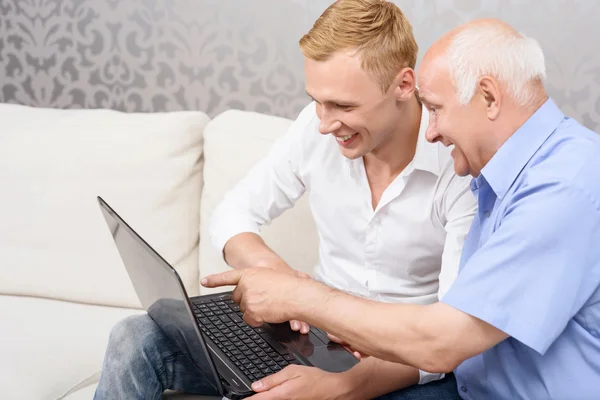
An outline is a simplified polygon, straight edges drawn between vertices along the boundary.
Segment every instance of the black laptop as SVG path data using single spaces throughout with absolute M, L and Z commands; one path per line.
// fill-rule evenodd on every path
M 98 197 L 99 204 L 139 300 L 150 316 L 165 333 L 213 383 L 219 394 L 230 399 L 239 399 L 252 395 L 251 383 L 266 376 L 277 372 L 291 364 L 312 366 L 331 372 L 343 372 L 359 362 L 339 344 L 331 342 L 323 331 L 311 326 L 309 334 L 301 334 L 290 329 L 289 324 L 265 324 L 255 329 L 244 322 L 238 305 L 232 300 L 231 292 L 189 298 L 177 272 L 112 209 L 102 198 Z

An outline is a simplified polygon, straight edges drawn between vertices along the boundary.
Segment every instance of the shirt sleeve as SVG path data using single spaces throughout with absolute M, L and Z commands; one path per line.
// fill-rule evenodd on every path
M 457 277 L 464 243 L 477 209 L 477 200 L 470 189 L 470 178 L 457 176 L 454 171 L 453 162 L 449 161 L 443 170 L 439 180 L 437 191 L 441 192 L 441 201 L 438 207 L 438 216 L 446 232 L 439 278 L 438 298 L 441 299 L 449 289 Z
M 460 271 L 458 278 L 441 301 L 457 309 L 487 322 L 543 355 L 594 292 L 600 283 L 600 212 L 597 204 L 582 190 L 560 183 L 532 184 L 518 194 L 503 214 L 490 238 L 473 254 Z
M 419 370 L 419 380 L 418 384 L 421 385 L 440 380 L 444 378 L 446 374 L 442 373 L 432 373 L 421 370 Z
M 275 218 L 294 205 L 305 191 L 305 186 L 299 175 L 298 169 L 302 155 L 302 151 L 300 139 L 305 129 L 307 120 L 310 121 L 314 108 L 312 104 L 304 109 L 285 134 L 274 143 L 267 156 L 252 167 L 244 178 L 231 190 L 226 195 L 216 208 L 211 218 L 209 230 L 212 243 L 221 253 L 229 239 L 238 234 L 248 232 L 259 234 L 261 226 L 268 224 Z

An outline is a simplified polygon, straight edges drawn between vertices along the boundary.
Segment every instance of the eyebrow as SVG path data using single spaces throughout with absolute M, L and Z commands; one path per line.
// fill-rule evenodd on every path
M 428 109 L 433 106 L 435 107 L 439 107 L 439 104 L 434 100 L 430 99 L 427 95 L 422 95 L 418 93 L 417 94 L 417 99 Z
M 354 107 L 358 107 L 359 105 L 360 104 L 350 101 L 349 101 L 338 99 L 329 99 L 324 102 L 330 103 L 337 104 L 345 106 Z M 318 102 L 307 90 L 306 93 L 313 100 Z

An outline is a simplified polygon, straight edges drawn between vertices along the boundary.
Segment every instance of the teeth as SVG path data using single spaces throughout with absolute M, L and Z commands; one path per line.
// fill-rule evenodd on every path
M 350 135 L 349 135 L 341 137 L 337 137 L 336 140 L 340 142 L 344 142 L 348 140 L 354 136 L 354 134 Z

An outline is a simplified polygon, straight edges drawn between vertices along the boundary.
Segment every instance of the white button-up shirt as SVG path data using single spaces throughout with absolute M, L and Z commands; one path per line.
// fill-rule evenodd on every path
M 314 101 L 305 108 L 283 137 L 276 141 L 267 157 L 256 164 L 236 187 L 228 193 L 213 215 L 210 231 L 213 243 L 221 252 L 229 239 L 242 232 L 260 233 L 260 227 L 290 208 L 306 191 L 319 235 L 319 262 L 315 270 L 315 278 L 332 287 L 377 301 L 427 304 L 435 302 L 447 291 L 457 274 L 463 243 L 478 205 L 470 189 L 470 178 L 457 176 L 454 172 L 452 159 L 448 150 L 438 143 L 432 144 L 424 139 L 429 117 L 424 108 L 415 157 L 385 190 L 375 211 L 372 206 L 371 193 L 366 174 L 363 159 L 349 160 L 342 155 L 333 136 L 319 134 L 319 122 Z

